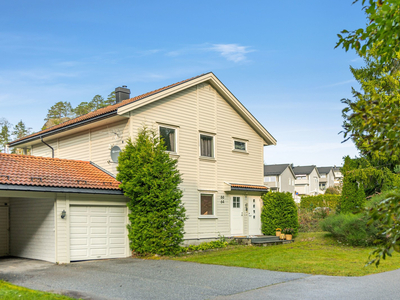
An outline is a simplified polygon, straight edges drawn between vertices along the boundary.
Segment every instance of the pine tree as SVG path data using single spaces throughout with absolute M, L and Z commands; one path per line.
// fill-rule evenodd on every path
M 18 139 L 22 138 L 30 134 L 32 128 L 27 128 L 24 122 L 21 120 L 14 126 L 12 134 L 13 135 Z
M 1 119 L 0 120 L 0 152 L 5 151 L 6 147 L 6 146 L 11 140 L 11 134 L 10 130 L 12 125 L 5 119 L 3 118 Z
M 184 233 L 185 209 L 181 201 L 182 193 L 178 186 L 181 182 L 181 176 L 177 168 L 177 160 L 171 158 L 167 152 L 163 142 L 157 136 L 155 132 L 144 127 L 139 133 L 135 141 L 128 140 L 126 148 L 120 153 L 117 180 L 122 182 L 121 186 L 126 196 L 130 198 L 128 206 L 131 211 L 129 215 L 130 223 L 128 227 L 129 231 L 130 246 L 137 254 L 152 253 L 166 255 L 179 253 Z

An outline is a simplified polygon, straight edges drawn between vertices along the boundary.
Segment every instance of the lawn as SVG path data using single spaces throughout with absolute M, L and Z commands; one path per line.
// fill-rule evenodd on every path
M 5 300 L 23 299 L 36 300 L 73 300 L 73 298 L 68 297 L 44 292 L 32 290 L 25 288 L 13 285 L 6 282 L 0 280 L 0 299 Z
M 346 246 L 341 244 L 326 233 L 322 232 L 315 233 L 301 233 L 296 239 L 294 243 L 288 244 L 264 247 L 260 246 L 234 246 L 216 251 L 191 254 L 175 258 L 176 260 L 209 264 L 263 269 L 276 271 L 295 272 L 313 274 L 341 276 L 361 276 L 388 271 L 400 268 L 400 254 L 396 252 L 393 256 L 382 261 L 378 268 L 373 265 L 365 267 L 369 254 L 373 248 L 366 248 Z

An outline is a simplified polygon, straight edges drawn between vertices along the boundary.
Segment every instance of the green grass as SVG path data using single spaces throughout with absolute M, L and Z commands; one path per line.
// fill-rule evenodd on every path
M 0 299 L 5 300 L 10 300 L 19 299 L 26 300 L 24 299 L 35 300 L 51 300 L 55 299 L 60 300 L 73 300 L 73 298 L 68 297 L 45 292 L 37 291 L 13 285 L 9 283 L 0 280 Z
M 295 243 L 265 247 L 255 246 L 235 246 L 217 251 L 192 254 L 176 258 L 176 260 L 201 263 L 262 269 L 277 271 L 294 272 L 313 274 L 340 276 L 361 276 L 393 270 L 400 268 L 400 254 L 396 253 L 382 262 L 378 268 L 373 265 L 365 267 L 369 254 L 373 248 L 354 247 L 342 245 L 324 232 L 318 232 L 314 233 L 301 233 L 296 239 Z

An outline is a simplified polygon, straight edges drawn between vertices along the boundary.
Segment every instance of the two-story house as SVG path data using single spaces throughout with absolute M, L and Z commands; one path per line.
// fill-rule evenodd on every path
M 333 171 L 333 167 L 319 167 L 317 168 L 320 175 L 319 182 L 319 189 L 324 193 L 327 188 L 332 187 L 335 185 L 334 179 L 335 181 L 335 176 Z
M 320 176 L 317 168 L 314 164 L 310 166 L 299 166 L 293 167 L 293 171 L 296 176 L 295 185 L 295 189 L 296 193 L 300 196 L 305 195 L 319 195 L 319 182 Z
M 341 171 L 341 167 L 337 167 L 335 166 L 333 167 L 334 177 L 334 185 L 337 186 L 341 186 L 343 183 L 343 175 Z
M 264 183 L 272 192 L 276 191 L 277 192 L 290 192 L 294 198 L 295 194 L 295 175 L 291 166 L 291 164 L 275 164 L 271 165 L 264 165 Z
M 178 165 L 183 181 L 180 186 L 183 192 L 183 201 L 188 219 L 185 223 L 185 243 L 197 243 L 203 240 L 219 238 L 217 236 L 254 235 L 261 234 L 261 195 L 268 190 L 264 185 L 263 154 L 263 147 L 276 144 L 276 140 L 223 84 L 213 73 L 208 73 L 132 98 L 127 87 L 116 88 L 117 103 L 11 142 L 9 146 L 20 148 L 34 156 L 59 158 L 71 160 L 89 161 L 110 174 L 115 176 L 118 154 L 125 146 L 127 139 L 135 139 L 139 129 L 145 125 L 156 130 L 165 141 L 170 155 L 178 160 Z M 56 229 L 57 241 L 64 241 L 54 244 L 54 261 L 63 262 L 84 259 L 109 258 L 116 257 L 111 251 L 105 251 L 105 247 L 114 241 L 109 238 L 114 222 L 126 221 L 114 216 L 116 203 L 105 196 L 99 197 L 80 197 L 78 193 L 73 196 L 62 193 L 53 193 L 50 197 L 43 194 L 42 204 L 53 204 L 54 223 L 50 220 L 46 226 Z M 87 246 L 95 240 L 99 243 L 98 251 L 88 254 Z M 16 198 L 11 192 L 6 195 L 11 210 Z M 33 203 L 29 208 L 32 214 L 41 213 L 41 208 Z M 102 218 L 93 218 L 91 213 L 102 210 Z M 97 222 L 105 222 L 101 230 L 95 230 Z M 13 215 L 18 214 L 15 209 Z

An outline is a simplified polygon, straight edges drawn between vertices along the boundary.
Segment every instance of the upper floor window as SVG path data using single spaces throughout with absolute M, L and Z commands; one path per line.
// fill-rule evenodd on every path
M 240 141 L 235 140 L 234 143 L 234 150 L 245 151 L 246 151 L 246 142 Z
M 214 137 L 212 136 L 201 134 L 200 135 L 200 156 L 213 158 L 214 156 Z
M 326 178 L 326 174 L 321 174 L 321 178 Z
M 300 176 L 296 176 L 296 180 L 303 180 L 307 179 L 307 176 L 305 175 L 298 175 Z
M 173 128 L 166 127 L 162 126 L 159 127 L 160 134 L 160 138 L 164 141 L 164 145 L 166 146 L 166 150 L 172 152 L 176 152 L 176 130 Z
M 277 181 L 277 177 L 275 176 L 265 176 L 264 178 L 264 182 L 275 182 Z

